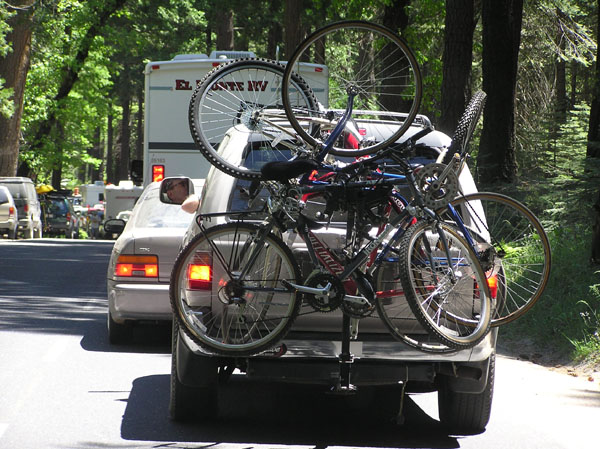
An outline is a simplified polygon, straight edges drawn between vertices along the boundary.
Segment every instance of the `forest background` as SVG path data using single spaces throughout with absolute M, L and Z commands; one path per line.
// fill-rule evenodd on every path
M 504 192 L 526 203 L 542 221 L 550 237 L 553 253 L 553 268 L 547 292 L 529 314 L 500 330 L 502 341 L 532 348 L 532 354 L 549 354 L 591 364 L 600 364 L 600 182 L 600 70 L 598 56 L 600 0 L 197 0 L 0 0 L 0 176 L 29 176 L 37 183 L 69 188 L 98 180 L 114 183 L 127 178 L 131 159 L 142 159 L 143 135 L 144 67 L 148 61 L 167 60 L 181 53 L 207 53 L 213 50 L 250 50 L 260 57 L 286 59 L 304 36 L 322 25 L 341 19 L 367 19 L 387 26 L 402 34 L 418 57 L 424 80 L 424 99 L 420 112 L 429 116 L 437 128 L 451 135 L 472 93 L 481 88 L 489 95 L 483 117 L 474 138 L 474 155 L 470 164 L 481 189 Z

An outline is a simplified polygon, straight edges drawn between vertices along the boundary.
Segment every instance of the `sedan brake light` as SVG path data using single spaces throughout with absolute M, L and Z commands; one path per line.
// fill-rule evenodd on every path
M 158 277 L 158 260 L 157 256 L 147 256 L 125 255 L 120 255 L 115 268 L 115 276 L 132 277 L 139 277 L 154 278 Z

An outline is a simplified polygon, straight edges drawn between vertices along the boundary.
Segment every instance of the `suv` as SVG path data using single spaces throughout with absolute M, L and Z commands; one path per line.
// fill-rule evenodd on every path
M 75 239 L 79 238 L 79 217 L 75 212 L 72 203 L 65 194 L 51 192 L 42 195 L 42 207 L 44 212 L 43 216 L 44 222 L 44 232 L 54 236 L 59 235 L 63 235 L 67 238 Z
M 0 186 L 0 234 L 7 234 L 8 238 L 13 240 L 17 238 L 18 216 L 16 207 L 10 191 L 5 186 Z
M 483 431 L 489 419 L 492 400 L 497 330 L 493 330 L 476 346 L 467 350 L 439 353 L 424 352 L 410 347 L 393 339 L 377 317 L 368 317 L 360 320 L 358 337 L 350 343 L 354 361 L 351 366 L 351 381 L 355 386 L 403 384 L 406 392 L 438 391 L 440 420 L 456 433 L 469 433 Z M 237 368 L 248 378 L 261 380 L 319 384 L 334 388 L 339 380 L 342 313 L 338 310 L 330 313 L 313 313 L 298 317 L 284 340 L 270 351 L 253 356 L 231 358 L 210 354 L 198 345 L 179 327 L 180 323 L 174 319 L 170 411 L 173 419 L 184 419 L 192 414 L 206 419 L 218 413 L 217 404 L 218 391 L 224 374 Z M 212 167 L 203 189 L 198 213 L 203 214 L 231 210 L 238 211 L 248 207 L 249 182 L 233 178 Z M 247 161 L 252 160 L 251 152 L 261 148 L 261 137 L 230 129 L 228 138 L 218 151 L 239 151 Z M 421 164 L 435 161 L 437 155 L 450 144 L 450 137 L 435 130 L 420 140 L 422 150 L 416 163 Z M 317 231 L 321 240 L 333 248 L 343 243 L 345 220 L 341 215 L 337 220 L 334 215 L 331 225 Z M 306 251 L 293 234 L 283 236 L 301 265 Z M 467 167 L 459 177 L 463 192 L 468 193 L 477 190 Z M 184 245 L 200 231 L 194 219 L 184 239 Z M 205 221 L 205 226 L 213 226 L 226 221 L 225 217 L 214 217 Z M 410 128 L 400 140 L 404 140 L 422 129 L 416 125 Z M 427 334 L 423 328 L 414 329 L 414 318 L 410 325 L 414 333 Z M 310 216 L 310 204 L 303 212 Z
M 19 220 L 18 231 L 23 232 L 26 238 L 42 238 L 42 230 L 41 207 L 32 179 L 23 177 L 0 177 L 0 184 L 8 188 L 11 193 L 17 208 Z

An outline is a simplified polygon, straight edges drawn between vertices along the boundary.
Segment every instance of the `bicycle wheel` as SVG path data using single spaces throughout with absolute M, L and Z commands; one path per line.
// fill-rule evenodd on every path
M 258 237 L 259 226 L 241 223 L 229 223 L 208 229 L 205 234 L 198 234 L 178 255 L 171 277 L 170 297 L 174 315 L 186 333 L 199 345 L 213 353 L 232 356 L 252 355 L 271 348 L 286 334 L 298 313 L 301 302 L 295 291 L 290 291 L 283 286 L 282 281 L 298 282 L 300 273 L 292 253 L 278 237 L 269 232 L 264 238 Z
M 283 76 L 283 66 L 272 61 L 259 59 L 245 59 L 230 62 L 215 68 L 204 77 L 192 94 L 189 107 L 189 123 L 192 136 L 199 149 L 212 165 L 232 176 L 247 180 L 260 179 L 260 167 L 270 160 L 290 160 L 302 149 L 296 139 L 283 110 L 281 91 Z M 289 81 L 294 89 L 293 104 L 306 109 L 315 109 L 317 102 L 313 93 L 304 80 L 295 74 Z M 227 135 L 227 140 L 234 140 L 239 151 L 232 151 L 230 146 L 219 150 L 219 144 L 225 140 Z
M 393 337 L 398 340 L 412 347 L 425 352 L 436 353 L 452 352 L 456 350 L 441 343 L 426 330 L 415 317 L 406 299 L 400 278 L 399 249 L 397 243 L 378 268 L 375 274 L 376 298 L 377 314 Z
M 474 252 L 456 229 L 445 222 L 439 224 L 448 245 L 449 259 L 435 224 L 421 221 L 410 227 L 400 240 L 399 249 L 400 278 L 408 303 L 416 318 L 421 324 L 427 330 L 444 345 L 454 349 L 466 349 L 474 346 L 486 336 L 490 328 L 491 314 L 491 302 L 485 275 Z
M 344 21 L 329 25 L 314 32 L 304 40 L 289 59 L 284 75 L 283 96 L 284 107 L 291 124 L 303 140 L 311 146 L 320 147 L 340 120 L 343 110 L 347 107 L 350 89 L 357 91 L 350 120 L 350 125 L 330 150 L 331 154 L 341 156 L 358 156 L 371 153 L 394 142 L 408 129 L 416 115 L 421 101 L 422 89 L 420 72 L 414 55 L 403 39 L 386 27 L 363 21 Z M 322 103 L 321 109 L 305 109 L 297 107 L 294 98 L 293 75 L 299 71 L 299 62 L 308 62 L 326 65 L 328 73 L 327 82 L 311 86 Z
M 447 153 L 444 159 L 444 163 L 448 164 L 457 153 L 463 159 L 468 152 L 468 145 L 475 129 L 478 123 L 484 108 L 487 95 L 482 91 L 478 91 L 471 99 L 459 121 L 453 136 Z
M 548 238 L 540 222 L 528 208 L 516 200 L 501 194 L 485 192 L 479 192 L 458 198 L 451 202 L 476 244 L 478 256 L 489 280 L 492 297 L 495 302 L 495 309 L 492 313 L 492 327 L 510 322 L 521 316 L 530 309 L 541 296 L 549 279 L 551 264 L 551 250 Z M 446 221 L 456 222 L 449 209 L 444 209 L 437 212 Z

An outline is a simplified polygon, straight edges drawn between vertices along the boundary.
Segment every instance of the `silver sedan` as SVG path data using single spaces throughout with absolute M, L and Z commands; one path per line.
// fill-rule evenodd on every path
M 126 222 L 122 220 L 110 220 L 105 223 L 105 228 L 116 233 L 123 231 L 116 241 L 110 259 L 107 275 L 108 310 L 107 317 L 109 341 L 113 344 L 122 344 L 131 340 L 133 323 L 144 321 L 157 322 L 172 320 L 169 296 L 169 283 L 171 271 L 183 237 L 194 216 L 185 212 L 177 205 L 161 203 L 159 199 L 159 190 L 160 184 L 155 182 L 146 187 L 135 206 L 130 219 Z M 204 180 L 194 180 L 195 190 L 200 191 Z

